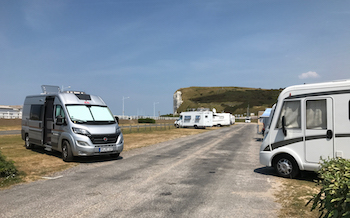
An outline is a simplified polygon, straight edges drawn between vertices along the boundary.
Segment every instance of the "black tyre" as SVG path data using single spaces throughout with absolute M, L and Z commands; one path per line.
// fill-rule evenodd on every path
M 73 160 L 73 156 L 69 142 L 65 140 L 64 142 L 63 140 L 62 147 L 62 157 L 63 161 L 68 162 Z
M 29 142 L 29 137 L 27 133 L 25 136 L 25 145 L 26 149 L 30 149 L 34 146 L 30 143 Z
M 288 155 L 284 154 L 276 157 L 274 163 L 274 167 L 279 176 L 286 178 L 295 178 L 299 173 L 299 168 L 294 158 Z

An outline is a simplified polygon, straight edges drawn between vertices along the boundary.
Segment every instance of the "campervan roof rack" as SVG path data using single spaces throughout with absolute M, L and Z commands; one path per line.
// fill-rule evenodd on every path
M 87 94 L 83 91 L 64 91 L 64 93 L 70 93 L 78 95 L 85 94 Z

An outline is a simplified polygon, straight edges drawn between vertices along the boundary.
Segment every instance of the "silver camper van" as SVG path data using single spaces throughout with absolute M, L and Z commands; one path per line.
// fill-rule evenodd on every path
M 112 155 L 117 157 L 122 152 L 124 144 L 123 136 L 117 122 L 109 109 L 105 103 L 100 97 L 88 94 L 78 91 L 61 91 L 58 86 L 52 86 L 42 85 L 43 93 L 39 95 L 27 96 L 24 102 L 22 120 L 22 127 L 21 134 L 26 146 L 28 149 L 35 145 L 43 146 L 47 150 L 55 150 L 61 152 L 63 161 L 72 161 L 74 156 Z

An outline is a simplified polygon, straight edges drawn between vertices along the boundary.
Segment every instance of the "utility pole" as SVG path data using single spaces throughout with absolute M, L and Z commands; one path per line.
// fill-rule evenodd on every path
M 123 104 L 122 103 L 123 107 L 122 114 L 123 116 L 123 120 L 124 118 L 124 100 L 130 98 L 128 97 L 124 97 L 123 95 L 123 102 L 122 100 Z
M 155 116 L 155 105 L 160 103 L 158 102 L 154 102 L 154 118 Z

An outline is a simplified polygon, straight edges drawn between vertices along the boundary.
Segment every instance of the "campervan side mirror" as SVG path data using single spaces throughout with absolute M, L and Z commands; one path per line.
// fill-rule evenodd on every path
M 64 125 L 65 123 L 65 118 L 60 115 L 56 117 L 56 125 Z
M 282 131 L 285 137 L 286 135 L 287 137 L 287 131 L 285 125 L 285 116 L 282 116 Z

